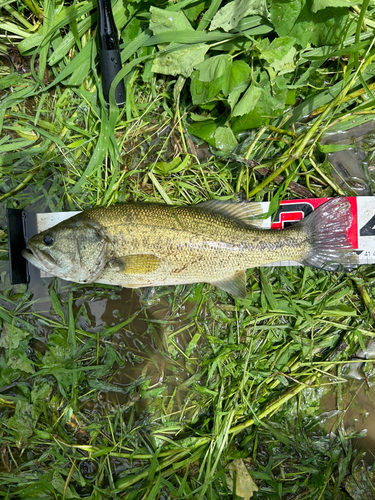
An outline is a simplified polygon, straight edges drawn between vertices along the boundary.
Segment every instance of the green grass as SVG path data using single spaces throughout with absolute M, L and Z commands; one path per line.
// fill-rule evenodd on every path
M 344 421 L 345 390 L 353 385 L 344 375 L 354 353 L 365 348 L 374 337 L 374 270 L 366 266 L 350 273 L 330 273 L 308 268 L 268 268 L 248 270 L 248 299 L 237 301 L 221 291 L 202 284 L 130 292 L 107 286 L 63 284 L 57 279 L 28 290 L 25 285 L 11 286 L 7 274 L 7 227 L 0 226 L 0 322 L 0 496 L 4 498 L 185 499 L 248 498 L 267 499 L 369 499 L 374 492 L 373 471 L 365 467 L 355 441 L 360 431 L 349 431 Z M 240 19 L 229 3 L 217 1 L 141 2 L 113 2 L 114 17 L 121 36 L 122 65 L 127 97 L 125 108 L 106 107 L 102 97 L 95 35 L 96 11 L 94 2 L 22 2 L 17 0 L 0 2 L 0 53 L 10 53 L 11 60 L 0 57 L 0 216 L 8 206 L 42 212 L 80 209 L 138 200 L 192 205 L 211 198 L 271 201 L 274 209 L 280 200 L 311 193 L 313 197 L 353 194 L 336 185 L 321 140 L 322 133 L 350 128 L 374 118 L 374 11 L 368 1 L 348 8 L 348 2 L 327 1 L 308 3 L 308 12 L 298 12 L 304 2 L 259 2 Z M 322 395 L 334 394 L 338 413 L 331 435 L 322 426 Z M 363 366 L 369 387 L 373 382 L 373 367 L 370 361 Z M 106 318 L 100 321 L 92 312 L 106 303 Z M 367 159 L 373 157 L 373 138 L 365 140 Z M 25 59 L 14 59 L 15 46 Z

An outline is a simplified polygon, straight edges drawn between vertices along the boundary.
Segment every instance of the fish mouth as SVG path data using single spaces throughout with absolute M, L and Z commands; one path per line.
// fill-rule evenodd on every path
M 55 268 L 57 264 L 55 260 L 49 253 L 44 250 L 40 250 L 29 246 L 22 250 L 22 256 L 29 262 L 36 267 L 46 272 L 52 272 L 54 268 Z

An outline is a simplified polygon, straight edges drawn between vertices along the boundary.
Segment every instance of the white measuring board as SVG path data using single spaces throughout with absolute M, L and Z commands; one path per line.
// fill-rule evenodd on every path
M 358 256 L 358 265 L 371 264 L 375 263 L 375 197 L 346 197 L 351 206 L 352 223 L 348 231 L 348 238 L 352 245 L 352 247 Z M 300 220 L 308 215 L 319 206 L 326 202 L 330 198 L 318 198 L 314 199 L 286 200 L 281 202 L 272 222 L 270 217 L 265 220 L 262 227 L 266 229 L 282 229 Z M 300 265 L 297 263 L 287 261 L 271 264 L 274 265 Z M 266 214 L 269 208 L 269 203 L 261 203 L 263 212 Z M 328 233 L 326 238 L 329 239 Z
M 375 263 L 375 197 L 349 197 L 347 198 L 351 205 L 352 217 L 352 224 L 348 231 L 348 236 L 353 248 L 357 254 L 359 264 L 371 264 Z M 314 199 L 286 200 L 281 202 L 276 214 L 271 218 L 263 219 L 262 228 L 267 229 L 282 229 L 297 222 L 306 216 L 330 198 L 316 198 Z M 81 213 L 76 211 L 66 212 L 44 213 L 36 214 L 36 230 L 32 231 L 34 234 L 45 230 L 79 213 Z M 283 261 L 268 265 L 272 266 L 299 265 L 299 263 L 291 261 Z M 268 213 L 270 202 L 260 202 L 263 213 Z M 41 271 L 40 273 L 41 277 L 51 276 Z M 26 228 L 28 225 L 26 213 Z M 29 233 L 28 238 L 34 235 Z

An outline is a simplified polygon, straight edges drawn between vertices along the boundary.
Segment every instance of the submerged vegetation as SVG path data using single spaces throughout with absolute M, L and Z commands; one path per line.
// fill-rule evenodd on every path
M 359 350 L 366 351 L 374 335 L 374 271 L 370 265 L 348 273 L 293 267 L 248 270 L 248 298 L 238 301 L 206 284 L 129 291 L 107 286 L 85 286 L 49 279 L 25 285 L 10 285 L 8 271 L 7 228 L 2 221 L 0 255 L 1 288 L 0 305 L 0 497 L 16 499 L 42 498 L 143 499 L 181 498 L 190 499 L 244 498 L 267 499 L 375 499 L 375 471 L 365 463 L 356 439 L 366 434 L 346 425 L 345 414 L 360 386 L 345 375 Z M 212 199 L 242 199 L 271 202 L 273 212 L 281 199 L 354 194 L 334 176 L 326 154 L 348 146 L 322 142 L 322 134 L 352 128 L 375 118 L 374 3 L 343 0 L 260 0 L 113 1 L 113 11 L 121 42 L 122 69 L 112 89 L 110 106 L 103 101 L 96 38 L 96 1 L 2 0 L 0 35 L 0 211 L 3 219 L 7 206 L 36 212 L 86 209 L 95 206 L 135 200 L 183 204 Z M 114 86 L 121 77 L 125 80 L 126 106 L 119 110 L 114 101 Z M 373 364 L 364 363 L 362 388 L 374 385 Z M 365 142 L 367 161 L 372 162 L 374 142 L 370 135 Z M 373 181 L 369 170 L 366 181 L 373 193 Z M 326 409 L 323 403 L 328 394 L 334 399 Z M 359 408 L 357 418 L 367 420 Z

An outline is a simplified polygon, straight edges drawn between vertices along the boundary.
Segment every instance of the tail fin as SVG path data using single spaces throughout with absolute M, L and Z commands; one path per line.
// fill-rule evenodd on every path
M 352 245 L 348 238 L 347 234 L 352 222 L 351 206 L 347 198 L 335 198 L 328 201 L 319 207 L 301 222 L 308 236 L 310 244 L 310 251 L 301 264 L 313 267 L 323 268 L 327 270 L 335 270 L 342 266 L 346 269 L 351 269 L 358 265 L 358 257 L 353 251 Z

